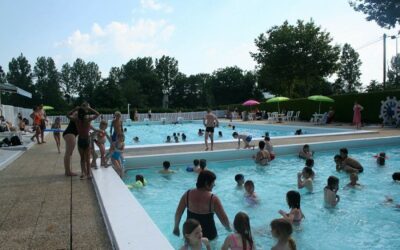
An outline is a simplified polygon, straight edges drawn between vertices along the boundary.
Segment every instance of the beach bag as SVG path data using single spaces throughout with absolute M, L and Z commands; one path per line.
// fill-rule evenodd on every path
M 22 144 L 18 136 L 12 136 L 10 140 L 12 146 L 22 145 Z

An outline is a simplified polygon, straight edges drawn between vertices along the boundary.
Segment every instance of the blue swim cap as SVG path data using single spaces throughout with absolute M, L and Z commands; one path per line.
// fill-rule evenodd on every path
M 193 167 L 188 166 L 186 169 L 187 172 L 193 172 Z

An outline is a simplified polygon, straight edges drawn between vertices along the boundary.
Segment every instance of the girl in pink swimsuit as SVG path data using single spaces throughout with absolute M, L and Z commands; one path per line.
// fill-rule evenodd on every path
M 353 118 L 353 123 L 356 127 L 358 130 L 361 126 L 361 112 L 363 109 L 363 107 L 355 101 L 353 108 L 354 113 Z
M 229 250 L 227 249 L 236 250 L 250 250 L 254 249 L 254 243 L 252 237 L 251 231 L 250 222 L 249 218 L 247 214 L 243 212 L 240 212 L 236 214 L 234 221 L 234 228 L 236 232 L 227 236 L 222 247 L 220 248 L 223 250 Z

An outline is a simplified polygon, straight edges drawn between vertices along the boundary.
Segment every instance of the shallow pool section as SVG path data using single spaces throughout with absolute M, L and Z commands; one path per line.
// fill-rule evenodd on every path
M 179 139 L 179 144 L 186 143 L 197 143 L 204 142 L 204 135 L 199 136 L 198 133 L 199 129 L 205 129 L 205 128 L 201 121 L 186 121 L 182 123 L 172 124 L 163 124 L 159 122 L 139 123 L 134 123 L 130 126 L 124 126 L 127 130 L 125 133 L 125 142 L 127 146 L 139 146 L 156 144 L 175 145 L 173 134 L 175 133 Z M 253 136 L 253 138 L 262 138 L 267 131 L 271 137 L 293 136 L 296 130 L 301 129 L 304 135 L 329 134 L 338 133 L 361 132 L 348 129 L 332 128 L 308 127 L 266 124 L 262 125 L 258 124 L 252 124 L 236 123 L 220 123 L 219 127 L 215 128 L 214 139 L 216 142 L 229 141 L 233 141 L 232 132 L 247 133 Z M 167 136 L 171 136 L 173 143 L 165 143 Z M 182 134 L 186 134 L 186 141 L 182 141 Z M 139 142 L 134 142 L 133 137 L 139 137 Z M 222 136 L 217 135 L 221 132 Z
M 337 151 L 318 151 L 315 156 L 315 164 L 314 168 L 316 175 L 313 194 L 307 194 L 301 191 L 302 197 L 301 207 L 306 218 L 296 230 L 293 235 L 299 249 L 398 249 L 400 242 L 398 235 L 400 228 L 400 210 L 395 208 L 393 204 L 384 203 L 385 195 L 392 196 L 396 203 L 400 203 L 400 184 L 392 182 L 392 172 L 400 171 L 400 148 L 388 145 L 357 148 L 349 148 L 350 155 L 360 160 L 365 169 L 364 173 L 359 175 L 359 182 L 364 186 L 360 189 L 346 189 L 345 185 L 349 182 L 349 176 L 344 173 L 336 173 L 333 158 Z M 284 155 L 279 157 L 267 167 L 257 166 L 251 159 L 245 159 L 229 161 L 208 161 L 208 168 L 217 174 L 216 186 L 213 191 L 221 200 L 231 222 L 237 212 L 244 211 L 250 216 L 253 235 L 258 249 L 270 249 L 274 242 L 269 231 L 269 222 L 275 218 L 279 218 L 278 209 L 289 211 L 285 197 L 287 190 L 297 190 L 296 174 L 304 167 L 304 161 L 293 155 Z M 186 167 L 192 164 L 188 160 L 186 164 L 180 165 L 173 164 L 172 169 L 177 171 L 176 174 L 165 176 L 156 173 L 162 166 L 129 171 L 124 181 L 128 184 L 133 182 L 136 174 L 143 174 L 148 182 L 147 186 L 141 189 L 132 189 L 132 193 L 144 208 L 176 250 L 183 244 L 182 238 L 175 237 L 172 233 L 175 210 L 181 196 L 186 190 L 195 187 L 197 175 L 186 171 Z M 340 178 L 340 189 L 338 193 L 342 198 L 337 208 L 332 209 L 325 208 L 323 204 L 323 189 L 330 174 Z M 260 200 L 258 205 L 249 204 L 243 199 L 244 190 L 236 188 L 234 178 L 237 173 L 245 174 L 245 180 L 253 180 L 255 184 L 255 190 Z M 219 249 L 228 233 L 216 218 L 219 237 L 214 244 L 214 249 Z M 378 167 L 373 156 L 382 151 L 386 152 L 388 159 L 385 167 Z M 175 156 L 164 156 L 166 160 L 174 162 Z M 185 212 L 180 223 L 187 219 Z M 340 145 L 348 146 L 344 143 L 337 144 L 337 149 Z M 312 145 L 313 149 L 318 149 L 318 145 Z

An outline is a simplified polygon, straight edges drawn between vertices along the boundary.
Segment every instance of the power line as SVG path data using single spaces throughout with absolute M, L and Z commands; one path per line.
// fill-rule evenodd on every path
M 356 50 L 360 50 L 364 48 L 374 44 L 378 42 L 382 41 L 383 37 L 379 37 L 378 39 L 374 40 L 363 45 L 356 49 Z

